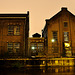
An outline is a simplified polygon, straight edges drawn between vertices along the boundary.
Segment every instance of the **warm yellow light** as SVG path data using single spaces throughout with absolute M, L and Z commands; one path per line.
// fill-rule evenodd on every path
M 53 39 L 50 41 L 54 42 L 56 40 Z
M 70 47 L 70 44 L 69 43 L 65 43 L 65 47 Z

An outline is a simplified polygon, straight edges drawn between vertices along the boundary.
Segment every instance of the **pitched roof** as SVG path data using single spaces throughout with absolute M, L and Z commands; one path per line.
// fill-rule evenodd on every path
M 73 15 L 70 11 L 68 11 L 66 7 L 62 7 L 61 10 L 61 11 L 60 11 L 52 17 L 50 19 L 46 19 L 46 21 L 49 21 L 58 17 L 60 17 L 61 12 L 64 11 L 66 11 L 70 13 L 70 15 L 75 17 L 74 13 Z
M 70 11 L 68 11 L 66 7 L 62 7 L 61 10 L 61 11 L 60 11 L 52 17 L 50 19 L 46 19 L 46 24 L 47 22 L 48 21 L 55 20 L 57 18 L 61 16 L 62 11 L 65 11 L 69 12 L 71 16 L 75 17 L 74 13 L 73 15 Z M 47 23 L 44 28 L 43 31 L 46 29 Z

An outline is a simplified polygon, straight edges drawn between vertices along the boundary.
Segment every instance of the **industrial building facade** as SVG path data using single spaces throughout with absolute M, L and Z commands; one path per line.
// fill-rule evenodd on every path
M 23 57 L 27 56 L 28 52 L 27 53 L 28 49 L 28 44 L 29 30 L 29 12 L 26 13 L 28 14 L 0 14 L 0 54 L 3 58 L 3 56 L 15 57 L 19 57 L 23 56 Z
M 34 36 L 30 38 L 29 39 L 29 53 L 32 58 L 32 56 L 39 57 L 44 57 L 45 55 L 45 54 L 44 50 L 45 52 L 44 47 L 44 39 L 45 38 L 41 37 L 41 35 L 37 33 L 32 35 Z
M 73 15 L 69 10 L 68 12 L 67 8 L 61 8 L 61 11 L 59 12 L 51 18 L 50 19 L 46 19 L 46 24 L 42 32 L 42 34 L 45 39 L 45 48 L 46 46 L 45 50 L 47 51 L 49 57 L 74 57 L 75 55 L 75 15 Z
M 39 38 L 41 37 L 35 37 L 29 38 L 29 12 L 26 14 L 0 14 L 0 57 L 4 58 L 3 57 L 3 56 L 12 57 L 25 57 L 34 56 L 32 55 L 39 57 L 43 57 L 45 54 L 45 57 L 73 57 L 75 56 L 75 17 L 71 12 L 66 9 L 68 8 L 61 8 L 61 11 L 59 12 L 51 18 L 50 19 L 46 19 L 46 24 L 43 30 L 42 31 L 42 35 L 43 37 Z

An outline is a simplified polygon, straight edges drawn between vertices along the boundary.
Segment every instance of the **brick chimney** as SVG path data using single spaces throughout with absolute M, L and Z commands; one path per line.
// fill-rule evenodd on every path
M 67 10 L 67 7 L 62 7 L 61 10 L 64 11 L 62 10 Z

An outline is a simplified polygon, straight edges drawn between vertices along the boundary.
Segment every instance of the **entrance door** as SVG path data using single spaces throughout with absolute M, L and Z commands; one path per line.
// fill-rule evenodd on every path
M 72 56 L 71 48 L 71 44 L 68 42 L 64 42 L 64 48 L 65 56 L 70 57 Z

